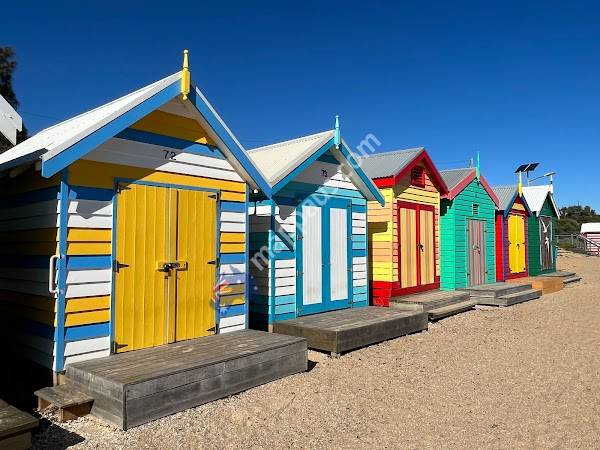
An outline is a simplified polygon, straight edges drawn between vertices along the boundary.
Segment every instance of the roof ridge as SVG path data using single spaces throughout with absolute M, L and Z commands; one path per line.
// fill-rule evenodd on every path
M 475 167 L 467 167 L 463 168 L 458 168 L 448 169 L 440 170 L 440 172 L 448 172 L 452 171 L 467 170 L 475 170 Z
M 408 153 L 415 152 L 419 152 L 425 150 L 424 146 L 420 147 L 416 147 L 405 149 L 396 150 L 382 151 L 365 156 L 357 156 L 357 158 L 362 159 L 373 158 L 385 156 L 388 156 L 392 154 Z
M 293 142 L 300 142 L 306 140 L 312 139 L 319 136 L 334 132 L 334 130 L 328 130 L 320 132 L 309 135 L 302 136 L 295 138 L 273 143 L 247 150 L 247 152 L 253 152 L 260 151 L 279 146 Z

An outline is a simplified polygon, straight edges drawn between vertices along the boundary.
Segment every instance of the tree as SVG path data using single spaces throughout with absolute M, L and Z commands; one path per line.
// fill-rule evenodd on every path
M 15 93 L 13 89 L 12 82 L 13 74 L 17 66 L 14 50 L 10 47 L 0 47 L 0 93 L 9 104 L 16 110 L 19 104 Z M 5 137 L 0 134 L 0 154 L 13 146 Z M 27 138 L 27 131 L 24 125 L 23 130 L 17 134 L 17 144 Z
M 574 205 L 560 208 L 561 218 L 558 222 L 557 231 L 558 234 L 579 234 L 582 223 L 596 222 L 600 222 L 600 215 L 598 215 L 594 209 L 589 206 Z

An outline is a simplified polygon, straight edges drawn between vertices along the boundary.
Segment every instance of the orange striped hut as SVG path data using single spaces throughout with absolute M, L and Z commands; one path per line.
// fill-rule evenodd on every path
M 439 220 L 440 196 L 447 192 L 447 187 L 424 147 L 411 149 L 385 152 L 360 158 L 360 164 L 366 174 L 372 178 L 384 197 L 386 203 L 383 207 L 375 202 L 368 202 L 369 241 L 371 270 L 370 274 L 373 304 L 387 307 L 391 297 L 439 288 Z

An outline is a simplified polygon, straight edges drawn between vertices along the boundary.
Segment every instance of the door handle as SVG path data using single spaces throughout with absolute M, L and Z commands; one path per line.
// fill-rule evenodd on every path
M 52 255 L 49 260 L 49 276 L 48 280 L 49 286 L 49 291 L 51 294 L 55 294 L 59 291 L 55 283 L 55 279 L 56 261 L 59 259 L 60 255 Z

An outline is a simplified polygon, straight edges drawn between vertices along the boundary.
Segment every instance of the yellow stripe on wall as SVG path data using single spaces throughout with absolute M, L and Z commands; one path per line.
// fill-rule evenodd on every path
M 223 253 L 241 253 L 245 252 L 245 244 L 231 243 L 221 243 L 220 248 L 220 252 Z
M 168 113 L 160 110 L 156 110 L 146 116 L 142 119 L 130 127 L 135 129 L 173 137 L 204 144 L 217 145 L 210 138 L 206 132 L 199 124 L 196 120 Z
M 236 233 L 224 232 L 220 234 L 220 242 L 223 243 L 244 243 L 245 241 L 245 233 Z
M 111 230 L 107 229 L 95 229 L 73 228 L 68 228 L 67 239 L 68 242 L 110 242 L 112 237 L 111 234 Z
M 240 305 L 245 303 L 245 299 L 243 295 L 231 295 L 227 296 L 221 296 L 219 300 L 220 307 L 221 306 L 227 306 Z
M 108 322 L 110 319 L 110 312 L 108 309 L 106 310 L 89 311 L 72 313 L 67 313 L 65 317 L 65 327 L 83 325 L 97 323 Z
M 94 297 L 73 298 L 67 299 L 65 310 L 66 313 L 72 313 L 90 311 L 106 309 L 110 309 L 110 296 L 98 296 Z
M 73 242 L 71 243 L 67 243 L 67 255 L 103 255 L 112 253 L 112 248 L 110 242 L 106 243 L 102 242 Z

